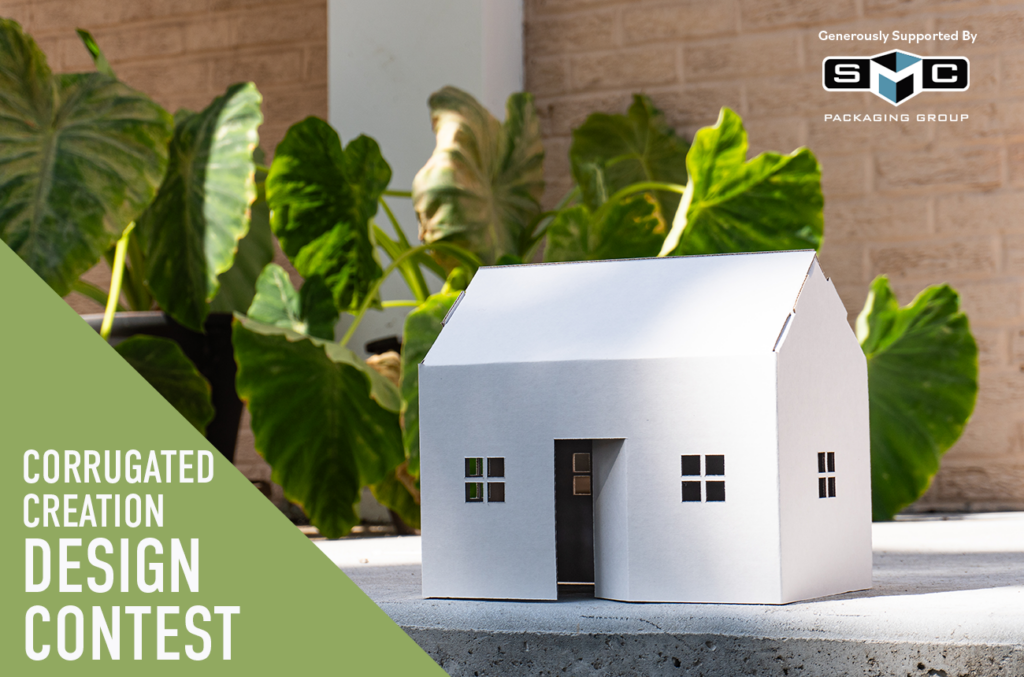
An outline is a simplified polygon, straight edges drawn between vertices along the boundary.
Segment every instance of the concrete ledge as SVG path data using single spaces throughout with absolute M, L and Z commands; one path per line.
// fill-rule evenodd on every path
M 937 517 L 919 516 L 874 526 L 874 589 L 784 606 L 670 604 L 629 604 L 576 596 L 556 602 L 507 602 L 422 599 L 420 592 L 418 537 L 400 537 L 316 542 L 323 551 L 451 675 L 804 675 L 1024 676 L 1024 513 Z

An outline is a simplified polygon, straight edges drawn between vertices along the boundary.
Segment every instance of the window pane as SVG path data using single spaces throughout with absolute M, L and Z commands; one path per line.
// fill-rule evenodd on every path
M 706 501 L 711 502 L 725 502 L 725 482 L 719 481 L 708 481 L 706 484 Z
M 835 472 L 835 456 L 834 452 L 827 452 L 827 471 L 831 473 L 831 472 Z
M 823 452 L 817 454 L 818 462 L 818 473 L 826 473 L 826 466 L 825 453 Z
M 483 474 L 483 465 L 482 458 L 465 458 L 465 477 L 481 477 Z
M 725 475 L 724 455 L 708 455 L 705 459 L 705 474 L 710 475 L 721 476 Z
M 487 482 L 488 496 L 488 502 L 505 502 L 505 484 L 502 482 Z
M 836 497 L 836 485 L 834 477 L 828 477 L 828 497 Z
M 479 482 L 468 482 L 465 484 L 466 492 L 466 502 L 483 502 L 483 483 Z
M 682 455 L 682 475 L 687 476 L 700 476 L 700 455 Z
M 588 475 L 573 476 L 573 496 L 587 496 L 591 495 L 591 477 Z
M 487 473 L 488 477 L 505 477 L 504 468 L 504 458 L 502 457 L 487 458 Z
M 827 497 L 826 488 L 826 480 L 823 476 L 818 479 L 818 486 L 819 498 L 823 498 Z
M 682 502 L 701 502 L 701 483 L 698 481 L 684 481 L 682 484 Z
M 573 473 L 589 474 L 591 471 L 591 457 L 590 453 L 583 452 L 585 453 L 574 453 L 572 458 L 573 466 Z

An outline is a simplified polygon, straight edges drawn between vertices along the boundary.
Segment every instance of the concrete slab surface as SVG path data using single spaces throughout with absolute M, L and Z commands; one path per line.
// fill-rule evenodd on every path
M 829 675 L 905 675 L 935 677 L 994 675 L 1024 677 L 1024 512 L 965 515 L 919 515 L 873 525 L 874 560 L 873 589 L 787 605 L 631 604 L 573 595 L 556 602 L 516 602 L 424 599 L 420 595 L 420 537 L 391 537 L 317 541 L 317 545 L 451 675 Z

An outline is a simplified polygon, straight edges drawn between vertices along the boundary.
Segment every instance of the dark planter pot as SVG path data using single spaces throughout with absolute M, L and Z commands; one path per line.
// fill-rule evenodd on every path
M 206 431 L 206 439 L 232 463 L 243 405 L 235 389 L 236 366 L 231 339 L 232 315 L 227 313 L 210 313 L 205 325 L 205 335 L 195 332 L 180 325 L 162 311 L 147 312 L 125 312 L 116 314 L 109 342 L 114 345 L 137 334 L 161 337 L 174 340 L 210 383 L 215 414 Z M 98 332 L 102 323 L 102 314 L 83 315 L 86 321 Z

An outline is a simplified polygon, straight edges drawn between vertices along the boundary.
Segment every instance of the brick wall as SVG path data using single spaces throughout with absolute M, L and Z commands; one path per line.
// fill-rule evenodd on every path
M 919 506 L 933 508 L 1024 509 L 1024 115 L 1024 3 L 887 0 L 525 0 L 525 86 L 535 94 L 546 140 L 547 203 L 555 203 L 570 186 L 567 156 L 571 131 L 592 111 L 625 112 L 631 92 L 645 91 L 688 139 L 701 126 L 713 124 L 721 106 L 729 106 L 744 116 L 754 154 L 768 149 L 786 152 L 804 144 L 814 151 L 822 164 L 826 222 L 822 267 L 835 283 L 853 319 L 863 304 L 870 280 L 886 273 L 903 304 L 928 284 L 947 282 L 959 290 L 980 348 L 981 386 L 976 412 L 961 441 L 946 456 L 938 478 Z M 971 58 L 971 87 L 966 93 L 921 95 L 896 109 L 871 94 L 824 92 L 821 85 L 821 59 L 831 55 L 871 55 L 896 47 L 916 54 L 963 55 Z M 975 42 L 824 42 L 817 33 L 964 31 L 980 34 Z M 898 113 L 912 115 L 908 123 L 825 123 L 824 113 Z M 967 123 L 915 122 L 917 113 L 969 114 Z

